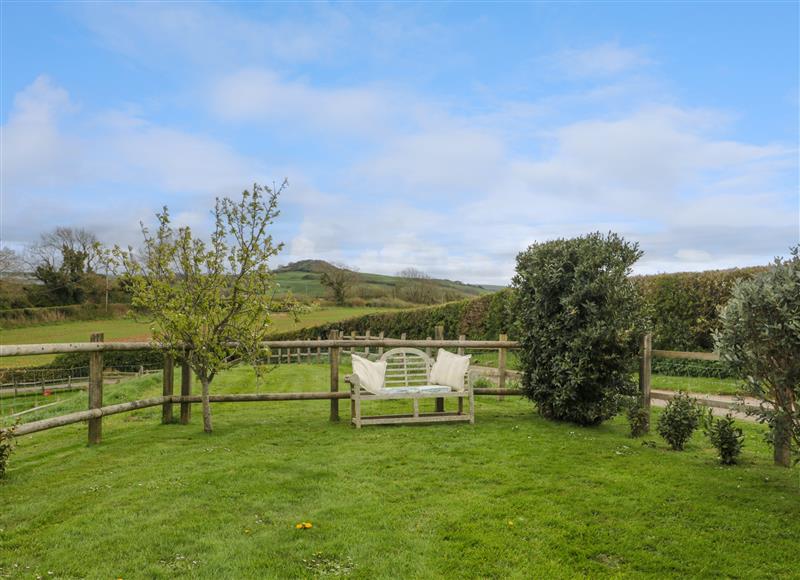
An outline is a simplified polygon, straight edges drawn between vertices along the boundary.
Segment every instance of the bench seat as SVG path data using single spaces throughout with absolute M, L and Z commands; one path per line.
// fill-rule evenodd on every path
M 372 393 L 362 388 L 359 376 L 355 373 L 345 376 L 345 381 L 351 386 L 351 422 L 357 429 L 365 425 L 416 423 L 461 422 L 474 423 L 474 394 L 469 370 L 465 375 L 464 388 L 460 391 L 447 386 L 430 384 L 432 360 L 424 351 L 412 348 L 398 348 L 389 350 L 380 357 L 380 361 L 387 361 L 387 369 L 384 389 Z M 413 406 L 413 414 L 362 416 L 361 410 L 363 401 L 410 400 Z M 437 411 L 430 413 L 420 413 L 419 401 L 426 399 L 437 399 Z M 459 406 L 457 412 L 444 412 L 444 400 L 456 398 Z M 467 412 L 463 412 L 465 398 L 468 404 Z

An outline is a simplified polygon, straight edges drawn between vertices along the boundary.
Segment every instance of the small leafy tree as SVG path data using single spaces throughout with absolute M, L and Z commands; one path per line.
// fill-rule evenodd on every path
M 736 283 L 730 300 L 720 313 L 720 328 L 714 337 L 722 359 L 738 376 L 745 378 L 742 394 L 760 399 L 759 419 L 770 426 L 770 438 L 773 445 L 775 463 L 789 467 L 793 453 L 800 459 L 800 246 L 791 249 L 791 258 L 786 260 L 777 258 L 766 272 Z
M 696 401 L 686 393 L 679 392 L 669 402 L 659 417 L 657 424 L 657 431 L 669 444 L 673 450 L 679 451 L 683 450 L 685 445 L 699 425 L 701 414 Z
M 159 224 L 155 233 L 142 225 L 144 244 L 140 256 L 130 248 L 126 251 L 115 247 L 114 254 L 127 272 L 133 307 L 151 316 L 153 338 L 178 358 L 184 357 L 201 382 L 204 431 L 212 432 L 209 392 L 213 378 L 235 358 L 256 363 L 270 325 L 274 281 L 267 262 L 281 250 L 283 244 L 274 244 L 268 228 L 279 214 L 277 207 L 278 197 L 287 185 L 285 181 L 278 189 L 255 184 L 250 192 L 245 190 L 238 202 L 228 198 L 218 198 L 213 212 L 214 226 L 209 242 L 195 237 L 189 227 L 173 229 L 167 207 L 157 215 Z
M 352 268 L 339 264 L 330 264 L 323 272 L 320 279 L 321 284 L 329 289 L 337 305 L 346 305 L 347 295 L 359 280 L 359 274 Z
M 534 244 L 517 256 L 517 266 L 513 284 L 517 292 L 515 304 L 517 332 L 521 343 L 520 360 L 523 371 L 523 394 L 536 403 L 539 412 L 545 417 L 592 426 L 614 416 L 627 398 L 637 393 L 630 372 L 638 351 L 638 339 L 644 330 L 640 299 L 630 278 L 631 267 L 642 255 L 637 244 L 627 242 L 616 234 L 593 233 L 582 237 Z
M 723 418 L 719 419 L 714 418 L 712 410 L 709 408 L 703 422 L 703 431 L 713 445 L 718 451 L 720 463 L 724 465 L 732 465 L 736 463 L 743 447 L 744 443 L 744 435 L 742 429 L 736 426 L 733 416 L 729 413 Z

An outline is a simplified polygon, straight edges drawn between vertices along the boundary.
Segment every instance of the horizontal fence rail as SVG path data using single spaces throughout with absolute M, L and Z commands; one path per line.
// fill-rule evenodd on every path
M 266 341 L 261 344 L 263 348 L 302 348 L 311 347 L 347 349 L 369 347 L 381 347 L 388 348 L 410 346 L 418 348 L 458 348 L 481 349 L 497 349 L 501 348 L 514 349 L 520 346 L 517 341 L 484 340 L 472 341 L 448 340 L 428 340 L 374 339 L 353 340 L 349 339 L 304 340 Z M 83 343 L 66 343 L 11 345 L 0 345 L 0 357 L 21 356 L 83 352 L 166 350 L 164 345 L 153 342 L 87 342 Z M 233 342 L 230 346 L 236 346 Z
M 188 424 L 191 414 L 191 405 L 201 403 L 202 397 L 191 393 L 192 373 L 185 362 L 175 361 L 165 345 L 151 341 L 138 342 L 104 341 L 102 334 L 94 334 L 91 342 L 17 345 L 0 345 L 0 357 L 58 354 L 80 352 L 90 353 L 89 376 L 85 378 L 90 407 L 86 410 L 17 425 L 14 429 L 15 435 L 25 435 L 57 427 L 89 421 L 89 444 L 99 443 L 101 438 L 102 417 L 157 406 L 163 407 L 162 423 L 173 422 L 172 405 L 180 404 L 180 424 Z M 474 368 L 477 373 L 490 374 L 498 379 L 498 388 L 473 388 L 474 395 L 510 396 L 521 395 L 520 389 L 505 388 L 507 378 L 519 374 L 507 369 L 507 351 L 521 347 L 519 342 L 508 340 L 505 334 L 499 334 L 500 340 L 466 340 L 463 335 L 457 340 L 444 340 L 444 327 L 438 325 L 434 338 L 419 339 L 387 338 L 381 333 L 376 337 L 368 331 L 364 335 L 344 337 L 339 331 L 331 330 L 328 338 L 305 340 L 264 341 L 261 346 L 270 353 L 265 359 L 270 364 L 276 357 L 279 365 L 284 357 L 286 362 L 307 360 L 326 361 L 330 364 L 330 390 L 319 392 L 212 394 L 208 399 L 213 403 L 233 403 L 305 400 L 329 400 L 331 405 L 331 421 L 339 421 L 339 400 L 350 398 L 350 391 L 339 391 L 339 361 L 342 354 L 369 353 L 372 347 L 379 356 L 385 348 L 412 347 L 434 354 L 432 349 L 444 348 L 456 350 L 461 355 L 467 350 L 489 350 L 497 352 L 497 368 Z M 103 386 L 113 371 L 103 371 L 103 352 L 157 350 L 164 351 L 162 396 L 111 405 L 103 406 Z M 642 403 L 649 411 L 651 400 L 651 365 L 653 357 L 702 360 L 720 360 L 718 353 L 652 350 L 652 338 L 649 334 L 642 337 L 639 375 Z M 182 365 L 180 395 L 174 394 L 175 364 Z M 436 412 L 444 412 L 444 399 L 436 399 Z

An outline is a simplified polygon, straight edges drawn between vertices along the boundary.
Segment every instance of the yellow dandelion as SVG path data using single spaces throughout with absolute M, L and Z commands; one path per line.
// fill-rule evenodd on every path
M 304 528 L 304 524 L 303 523 L 299 523 L 294 527 L 297 529 L 302 529 Z
M 305 522 L 304 521 L 303 526 L 305 529 L 309 529 L 313 527 L 312 523 L 310 522 Z
M 514 522 L 512 520 L 508 520 L 507 524 L 508 524 L 509 527 L 513 527 L 514 526 Z

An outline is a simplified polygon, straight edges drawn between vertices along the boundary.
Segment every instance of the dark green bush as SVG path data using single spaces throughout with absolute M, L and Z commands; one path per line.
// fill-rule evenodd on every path
M 654 358 L 652 361 L 652 373 L 657 374 L 675 376 L 705 377 L 716 378 L 736 378 L 735 372 L 722 362 L 718 361 L 698 360 L 676 359 Z
M 709 409 L 703 423 L 703 429 L 705 434 L 709 439 L 712 444 L 718 451 L 721 464 L 726 465 L 731 465 L 736 463 L 743 447 L 744 441 L 744 435 L 741 429 L 733 424 L 736 422 L 730 413 L 723 418 L 718 419 L 714 418 L 712 411 Z
M 533 245 L 517 256 L 517 272 L 512 282 L 516 292 L 517 333 L 521 342 L 520 361 L 523 372 L 522 390 L 525 396 L 535 402 L 540 413 L 547 418 L 570 421 L 582 425 L 594 425 L 612 417 L 618 412 L 625 398 L 635 394 L 636 390 L 629 371 L 637 356 L 639 338 L 644 330 L 640 300 L 629 277 L 631 268 L 641 255 L 637 244 L 627 242 L 618 235 L 594 233 L 578 238 L 557 240 Z
M 2 479 L 5 475 L 6 470 L 9 458 L 14 446 L 13 428 L 9 429 L 4 429 L 0 430 L 0 479 Z
M 685 392 L 678 392 L 661 413 L 657 425 L 657 430 L 660 436 L 664 438 L 675 451 L 683 450 L 686 443 L 698 427 L 700 419 L 700 412 L 697 402 Z
M 637 438 L 643 436 L 649 431 L 650 415 L 649 410 L 642 405 L 640 400 L 637 396 L 634 401 L 628 408 L 627 413 L 627 417 L 630 429 L 630 437 Z

